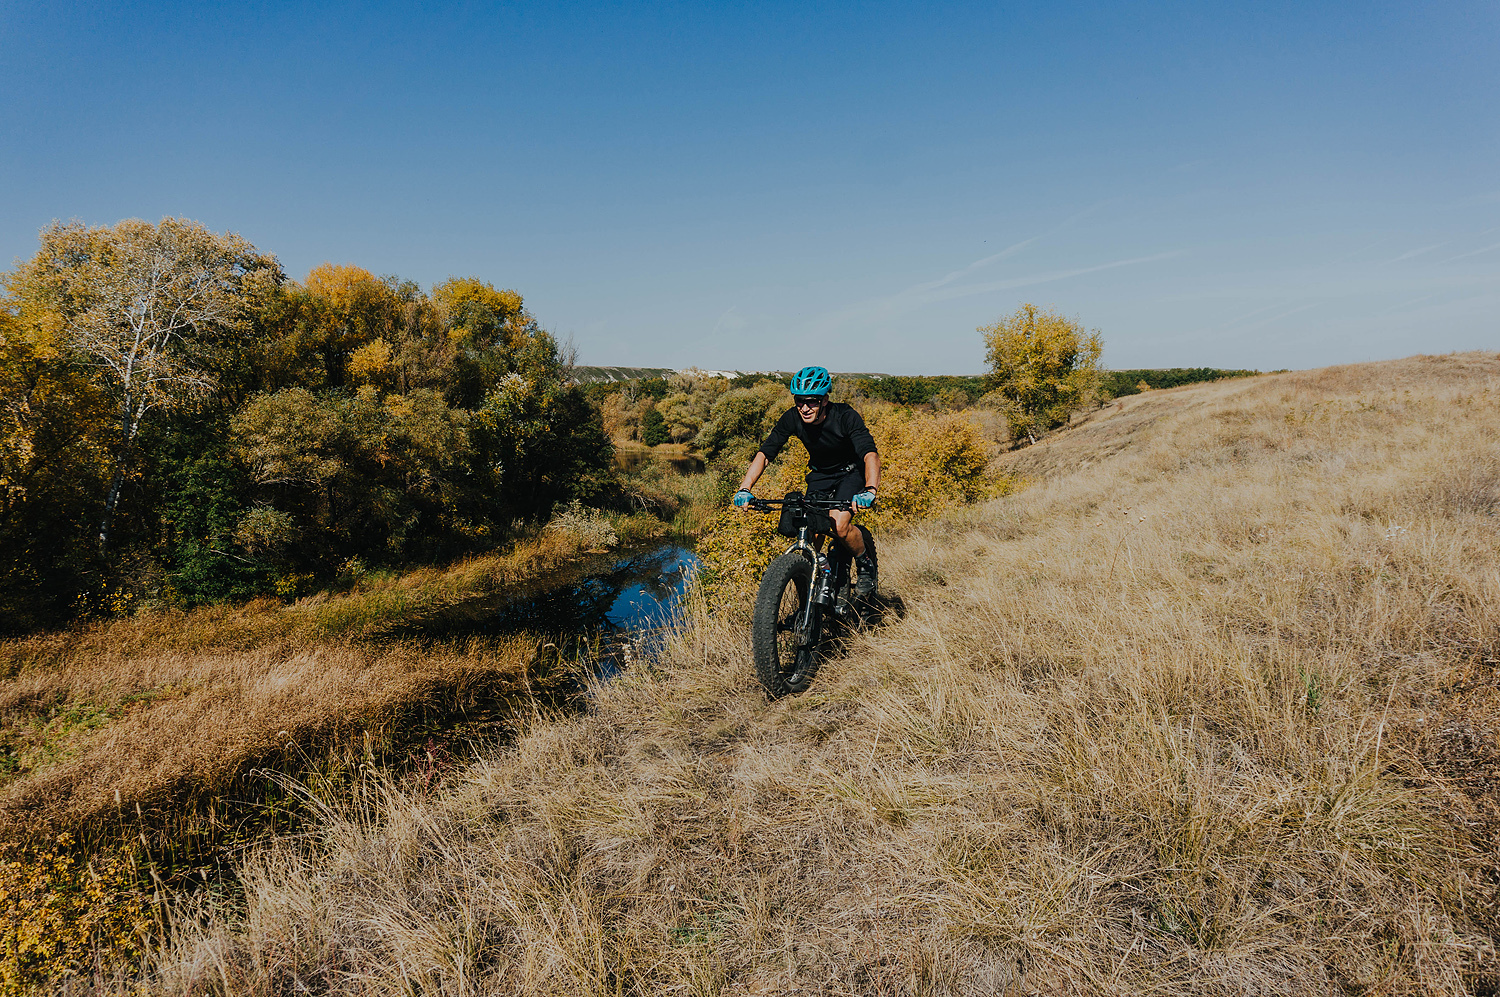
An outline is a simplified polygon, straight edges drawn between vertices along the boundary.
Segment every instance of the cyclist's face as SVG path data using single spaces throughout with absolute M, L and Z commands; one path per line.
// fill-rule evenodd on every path
M 794 396 L 794 402 L 797 408 L 799 415 L 804 422 L 810 423 L 816 421 L 820 414 L 825 396 Z

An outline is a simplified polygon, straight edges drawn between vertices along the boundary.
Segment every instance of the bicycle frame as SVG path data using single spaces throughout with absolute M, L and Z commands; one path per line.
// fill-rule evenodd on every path
M 810 528 L 805 522 L 799 525 L 797 538 L 783 553 L 801 552 L 811 562 L 814 569 L 807 600 L 796 626 L 799 645 L 806 646 L 814 642 L 816 636 L 812 618 L 815 606 L 834 606 L 837 597 L 835 577 L 829 559 L 822 549 L 821 534 L 813 534 L 814 539 L 809 539 Z M 806 508 L 824 511 L 853 511 L 852 503 L 800 498 L 794 499 L 771 500 L 751 499 L 750 507 L 767 513 L 784 506 L 791 500 Z

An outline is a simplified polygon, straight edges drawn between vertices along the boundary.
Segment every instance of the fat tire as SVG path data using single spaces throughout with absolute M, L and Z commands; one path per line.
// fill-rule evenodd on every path
M 811 624 L 813 639 L 805 646 L 798 646 L 794 635 L 788 631 L 787 596 L 789 587 L 794 595 L 795 608 L 791 620 L 800 615 L 808 600 L 813 576 L 813 565 L 801 553 L 789 552 L 773 560 L 765 571 L 756 598 L 751 631 L 753 656 L 757 677 L 771 698 L 800 693 L 809 686 L 818 668 L 818 646 L 822 628 L 822 607 L 814 606 Z

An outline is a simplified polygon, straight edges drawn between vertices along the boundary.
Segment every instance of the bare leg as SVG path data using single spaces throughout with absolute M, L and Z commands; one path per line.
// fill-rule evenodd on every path
M 839 540 L 848 551 L 857 558 L 865 553 L 865 545 L 863 534 L 853 523 L 853 516 L 852 512 L 835 510 L 829 513 L 834 523 L 835 533 Z

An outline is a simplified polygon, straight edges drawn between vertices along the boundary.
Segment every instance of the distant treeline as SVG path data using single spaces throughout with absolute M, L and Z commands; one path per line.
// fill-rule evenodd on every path
M 970 401 L 977 400 L 992 388 L 991 378 L 983 375 L 941 375 L 937 376 L 893 376 L 877 379 L 865 379 L 858 382 L 858 393 L 864 397 L 877 398 L 897 404 L 913 406 L 954 399 L 961 393 Z M 1099 387 L 1101 397 L 1114 398 L 1139 393 L 1143 384 L 1150 389 L 1161 389 L 1231 378 L 1257 375 L 1262 372 L 1255 370 L 1232 370 L 1200 367 L 1103 371 Z
M 1101 394 L 1110 397 L 1120 397 L 1138 393 L 1142 390 L 1141 385 L 1154 390 L 1232 378 L 1258 375 L 1263 372 L 1256 370 L 1238 370 L 1207 368 L 1167 368 L 1105 371 L 1100 388 Z
M 748 458 L 748 452 L 790 400 L 786 391 L 787 376 L 755 373 L 726 378 L 698 371 L 682 371 L 663 376 L 584 383 L 580 389 L 601 412 L 604 431 L 617 440 L 655 445 L 671 442 L 688 444 L 711 458 L 730 452 L 735 459 Z M 833 398 L 837 401 L 877 400 L 904 407 L 927 408 L 939 412 L 958 412 L 978 402 L 995 387 L 993 375 L 880 376 L 834 375 Z M 1097 393 L 1102 400 L 1138 393 L 1144 387 L 1154 389 L 1256 374 L 1257 371 L 1202 368 L 1102 371 Z
M 976 400 L 986 392 L 987 377 L 981 376 L 966 376 L 938 375 L 934 376 L 892 376 L 876 379 L 865 379 L 858 382 L 858 393 L 865 397 L 876 398 L 900 405 L 913 406 L 931 403 L 937 396 L 955 397 L 957 392 L 962 392 L 966 401 Z

